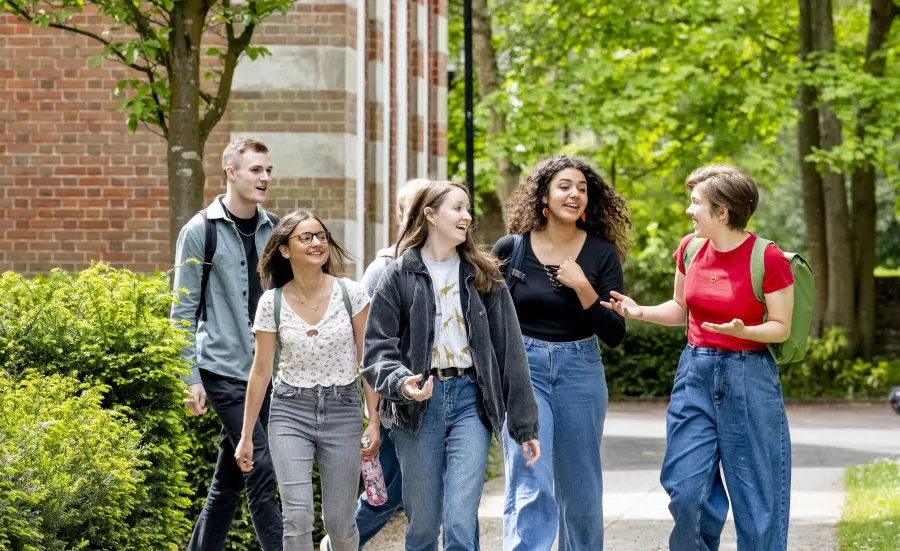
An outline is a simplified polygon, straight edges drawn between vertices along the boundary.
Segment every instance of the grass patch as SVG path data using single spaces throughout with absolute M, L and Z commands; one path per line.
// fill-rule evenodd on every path
M 880 460 L 872 464 L 848 468 L 845 477 L 845 490 L 847 497 L 838 531 L 840 550 L 867 551 L 897 551 L 900 547 L 900 461 Z

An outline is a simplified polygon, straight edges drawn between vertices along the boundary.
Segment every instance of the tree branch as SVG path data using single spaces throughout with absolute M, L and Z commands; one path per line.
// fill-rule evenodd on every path
M 117 50 L 111 42 L 94 33 L 78 28 L 56 23 L 48 23 L 49 27 L 63 30 L 91 38 L 109 48 L 119 59 L 123 65 L 144 73 L 149 74 L 153 71 L 149 66 L 142 66 L 135 63 L 128 63 L 123 54 Z M 11 0 L 7 0 L 6 3 L 14 13 L 31 23 L 33 22 L 34 16 L 30 14 L 15 2 Z
M 228 41 L 228 48 L 224 55 L 224 65 L 220 77 L 218 88 L 215 97 L 210 97 L 206 94 L 209 99 L 203 99 L 209 105 L 200 123 L 200 130 L 201 144 L 205 141 L 211 131 L 223 116 L 229 100 L 235 68 L 241 55 L 249 45 L 255 28 L 255 24 L 248 24 L 240 36 L 235 36 L 233 23 L 229 21 L 226 25 L 226 33 Z M 256 4 L 255 0 L 250 0 L 247 7 L 251 12 L 256 13 Z M 224 0 L 223 5 L 227 8 L 230 4 L 229 0 Z
M 134 18 L 137 32 L 145 40 L 152 40 L 156 38 L 149 25 L 149 18 L 145 16 L 131 0 L 126 0 L 122 3 L 126 5 Z

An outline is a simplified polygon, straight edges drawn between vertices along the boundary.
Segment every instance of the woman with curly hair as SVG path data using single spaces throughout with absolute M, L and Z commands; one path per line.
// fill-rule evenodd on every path
M 505 436 L 506 494 L 504 513 L 504 550 L 513 551 L 550 549 L 559 527 L 559 550 L 596 551 L 603 547 L 602 481 L 600 447 L 608 399 L 608 393 L 598 339 L 615 348 L 625 336 L 625 318 L 600 304 L 624 288 L 622 265 L 629 243 L 630 222 L 625 201 L 584 159 L 559 154 L 538 164 L 516 190 L 509 203 L 508 235 L 497 242 L 492 252 L 503 261 L 503 272 L 509 270 L 515 242 L 520 238 L 525 253 L 511 280 L 511 290 L 528 356 L 531 380 L 539 406 L 539 439 L 545 459 L 527 470 L 512 441 Z

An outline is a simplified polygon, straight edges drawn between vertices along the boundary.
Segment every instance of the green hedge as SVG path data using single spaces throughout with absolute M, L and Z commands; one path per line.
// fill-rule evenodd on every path
M 172 298 L 165 280 L 139 278 L 126 270 L 115 270 L 101 263 L 72 276 L 55 271 L 49 277 L 29 280 L 8 271 L 0 280 L 0 364 L 13 380 L 61 374 L 104 390 L 102 407 L 122 414 L 133 422 L 142 435 L 140 452 L 136 456 L 142 461 L 141 474 L 147 495 L 130 510 L 123 522 L 142 531 L 143 537 L 132 539 L 127 549 L 156 551 L 176 548 L 188 538 L 192 520 L 186 514 L 196 482 L 189 483 L 185 469 L 189 460 L 190 440 L 185 432 L 184 386 L 180 378 L 187 368 L 180 350 L 185 343 L 184 332 L 158 313 L 167 311 Z M 89 549 L 107 548 L 90 542 Z
M 21 550 L 108 549 L 150 549 L 154 528 L 129 521 L 149 496 L 145 481 L 147 463 L 140 449 L 141 436 L 135 425 L 121 414 L 101 408 L 103 387 L 89 387 L 71 378 L 52 376 L 28 379 L 15 383 L 7 376 L 0 375 L 0 513 L 0 548 Z
M 789 398 L 886 398 L 890 387 L 900 385 L 900 359 L 883 359 L 873 362 L 849 358 L 844 354 L 846 338 L 839 329 L 829 329 L 821 339 L 810 339 L 805 361 L 780 366 L 783 395 Z M 603 356 L 610 396 L 631 397 L 667 397 L 671 392 L 675 371 L 686 342 L 683 327 L 666 327 L 645 323 L 629 321 L 627 334 L 622 344 L 614 350 L 604 347 Z

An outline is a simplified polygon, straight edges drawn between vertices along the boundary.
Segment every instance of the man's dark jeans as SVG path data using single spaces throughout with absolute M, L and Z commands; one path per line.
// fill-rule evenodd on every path
M 188 547 L 188 551 L 222 551 L 240 500 L 242 491 L 246 486 L 249 509 L 255 530 L 264 551 L 282 551 L 283 526 L 281 511 L 275 499 L 277 488 L 274 469 L 269 449 L 266 428 L 268 424 L 271 388 L 267 392 L 253 434 L 254 451 L 253 456 L 254 467 L 250 473 L 241 473 L 234 458 L 236 444 L 240 441 L 247 387 L 247 382 L 217 375 L 201 369 L 200 374 L 207 395 L 207 399 L 222 423 L 218 460 L 205 504 L 196 525 Z

